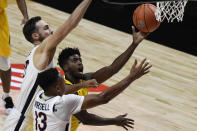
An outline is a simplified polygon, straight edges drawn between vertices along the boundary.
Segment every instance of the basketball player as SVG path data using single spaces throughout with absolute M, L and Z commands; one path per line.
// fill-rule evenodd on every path
M 5 9 L 7 6 L 7 0 L 0 0 L 0 76 L 2 83 L 3 90 L 3 94 L 2 98 L 4 105 L 6 109 L 6 113 L 9 114 L 11 110 L 14 106 L 12 99 L 9 95 L 10 90 L 11 74 L 10 60 L 9 57 L 11 53 L 10 42 L 9 28 L 7 16 Z M 23 15 L 24 19 L 22 20 L 22 24 L 24 24 L 28 19 L 28 15 L 25 0 L 16 0 L 17 2 L 18 7 Z
M 19 131 L 26 130 L 30 131 L 34 129 L 32 129 L 33 124 L 33 120 L 31 116 L 32 114 L 32 103 L 35 97 L 35 95 L 38 91 L 39 90 L 37 82 L 37 77 L 38 73 L 47 69 L 53 67 L 53 59 L 56 49 L 57 45 L 69 34 L 72 29 L 74 29 L 82 18 L 86 11 L 92 0 L 83 0 L 80 4 L 74 11 L 65 23 L 58 28 L 54 34 L 50 27 L 45 21 L 40 18 L 42 17 L 35 17 L 30 19 L 25 25 L 23 29 L 23 32 L 26 39 L 30 42 L 35 45 L 35 46 L 29 55 L 26 61 L 25 72 L 25 74 L 20 93 L 16 103 L 16 109 L 12 111 L 12 112 L 7 118 L 3 128 L 4 131 Z
M 45 131 L 43 130 L 52 131 L 69 131 L 70 129 L 70 124 L 71 114 L 75 114 L 81 110 L 92 108 L 99 105 L 108 103 L 111 100 L 118 95 L 125 89 L 135 80 L 148 73 L 151 66 L 145 59 L 138 65 L 137 64 L 137 60 L 135 60 L 135 62 L 132 67 L 130 71 L 130 74 L 122 80 L 116 84 L 109 88 L 99 94 L 94 94 L 83 96 L 73 95 L 75 94 L 64 95 L 65 90 L 64 85 L 64 78 L 58 74 L 58 72 L 56 68 L 52 68 L 45 71 L 41 73 L 39 73 L 38 78 L 38 83 L 44 91 L 40 91 L 37 95 L 34 104 L 33 103 L 34 129 L 36 131 Z M 128 128 L 125 126 L 131 127 L 133 123 L 132 124 L 132 120 L 129 120 L 126 124 L 122 126 L 126 129 Z
M 79 50 L 74 48 L 65 48 L 60 54 L 58 58 L 58 62 L 60 66 L 63 70 L 66 75 L 65 76 L 65 81 L 67 85 L 79 83 L 81 81 L 83 81 L 91 79 L 95 79 L 99 82 L 97 83 L 102 83 L 111 77 L 119 71 L 125 64 L 131 56 L 136 48 L 139 44 L 148 34 L 149 33 L 135 32 L 135 27 L 132 27 L 133 35 L 133 40 L 132 44 L 128 47 L 128 49 L 115 59 L 110 66 L 107 66 L 100 69 L 96 71 L 96 72 L 83 74 L 83 66 L 81 56 Z M 86 110 L 82 110 L 82 111 L 76 114 L 72 117 L 71 126 L 71 131 L 76 131 L 79 125 L 79 122 L 82 122 L 83 124 L 99 126 L 108 125 L 116 125 L 121 126 L 121 124 L 125 124 L 120 122 L 121 121 L 127 122 L 127 118 L 123 118 L 126 116 L 122 115 L 114 118 L 103 118 L 93 114 L 88 113 Z M 88 94 L 88 89 L 81 89 L 75 93 L 81 96 L 84 96 Z

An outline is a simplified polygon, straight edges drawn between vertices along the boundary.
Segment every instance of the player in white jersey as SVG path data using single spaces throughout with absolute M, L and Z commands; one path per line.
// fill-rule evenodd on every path
M 81 109 L 83 110 L 97 106 L 103 104 L 105 104 L 111 100 L 119 94 L 125 89 L 135 80 L 148 73 L 151 66 L 149 62 L 144 59 L 138 66 L 137 64 L 137 60 L 135 60 L 135 62 L 132 67 L 129 75 L 119 82 L 111 87 L 107 89 L 99 94 L 93 94 L 85 96 L 69 95 L 65 95 L 64 80 L 63 76 L 59 75 L 59 74 L 56 68 L 52 68 L 38 74 L 38 83 L 44 91 L 40 91 L 37 95 L 33 105 L 33 109 L 32 111 L 34 119 L 34 131 L 45 131 L 43 130 L 50 131 L 69 131 L 70 129 L 70 125 L 71 115 L 76 113 L 80 111 Z M 132 120 L 131 120 L 125 125 L 122 126 L 127 130 L 126 126 L 131 127 L 132 127 Z
M 12 112 L 7 118 L 4 124 L 3 129 L 5 131 L 21 131 L 26 130 L 30 131 L 33 129 L 30 129 L 32 125 L 31 122 L 31 117 L 32 103 L 34 99 L 36 92 L 39 90 L 37 82 L 37 74 L 42 71 L 46 70 L 47 68 L 52 67 L 52 63 L 53 59 L 56 49 L 57 45 L 69 34 L 72 29 L 74 29 L 82 18 L 86 11 L 92 0 L 85 0 L 80 3 L 80 4 L 74 11 L 65 23 L 62 25 L 53 33 L 48 24 L 39 17 L 34 17 L 29 20 L 28 20 L 23 29 L 23 31 L 25 38 L 36 46 L 32 51 L 29 56 L 29 57 L 26 62 L 26 71 L 24 80 L 22 84 L 21 91 L 17 100 L 16 107 Z

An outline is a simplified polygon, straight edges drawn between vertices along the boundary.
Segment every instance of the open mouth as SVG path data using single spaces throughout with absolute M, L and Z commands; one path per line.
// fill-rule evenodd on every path
M 79 67 L 78 70 L 80 73 L 83 73 L 83 67 Z

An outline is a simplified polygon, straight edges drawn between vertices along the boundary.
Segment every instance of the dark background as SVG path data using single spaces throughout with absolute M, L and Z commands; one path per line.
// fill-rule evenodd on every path
M 197 34 L 197 1 L 195 2 L 191 1 L 193 2 L 188 2 L 185 9 L 184 18 L 183 22 L 179 23 L 177 22 L 169 23 L 165 21 L 161 24 L 159 28 L 148 36 L 147 39 L 172 48 L 197 56 L 197 40 L 196 42 Z M 117 29 L 121 31 L 126 32 L 132 34 L 131 27 L 133 24 L 132 20 L 132 16 L 135 9 L 139 4 L 122 6 L 123 5 L 113 5 L 107 4 L 103 2 L 100 0 L 93 0 L 84 17 L 87 19 L 103 25 Z M 43 4 L 60 10 L 69 13 L 71 13 L 77 6 L 82 0 L 33 0 L 35 1 Z

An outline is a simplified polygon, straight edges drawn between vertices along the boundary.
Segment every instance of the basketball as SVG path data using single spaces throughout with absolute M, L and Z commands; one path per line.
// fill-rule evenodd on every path
M 133 22 L 137 29 L 138 29 L 143 32 L 152 32 L 156 30 L 160 25 L 160 22 L 156 20 L 155 12 L 157 7 L 155 5 L 151 4 L 143 4 L 139 6 L 135 9 L 133 16 Z

